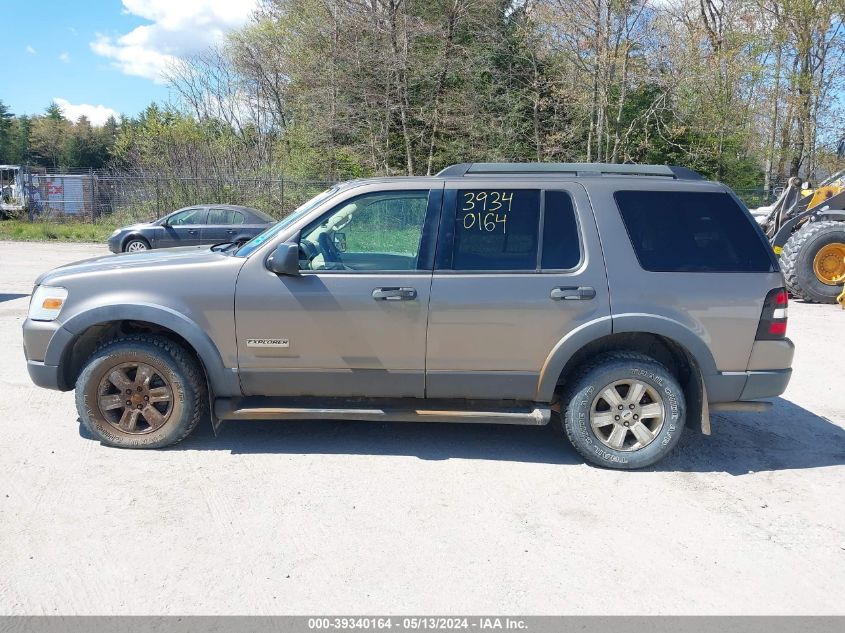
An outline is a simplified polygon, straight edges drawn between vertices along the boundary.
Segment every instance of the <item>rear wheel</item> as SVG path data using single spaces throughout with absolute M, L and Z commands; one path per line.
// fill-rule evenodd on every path
M 141 238 L 131 238 L 124 246 L 124 252 L 138 252 L 145 251 L 150 249 L 150 245 L 145 239 Z
M 97 439 L 111 446 L 135 448 L 157 448 L 177 443 L 191 433 L 206 410 L 206 388 L 199 368 L 193 357 L 180 346 L 166 339 L 152 336 L 132 336 L 111 341 L 97 350 L 87 362 L 76 383 L 76 405 L 83 424 Z
M 845 274 L 845 222 L 823 221 L 809 224 L 792 235 L 785 245 L 780 261 L 788 290 L 796 297 L 810 302 L 827 303 L 835 303 L 837 295 L 841 293 L 842 279 Z
M 603 356 L 581 369 L 571 382 L 562 399 L 563 424 L 567 437 L 577 451 L 590 462 L 604 467 L 627 470 L 646 467 L 656 463 L 670 453 L 679 440 L 685 421 L 685 402 L 683 393 L 676 379 L 663 365 L 644 355 L 631 352 L 614 352 Z

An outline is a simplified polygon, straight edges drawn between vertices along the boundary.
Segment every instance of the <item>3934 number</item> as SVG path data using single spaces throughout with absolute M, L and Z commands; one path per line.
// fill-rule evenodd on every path
M 462 208 L 463 216 L 463 228 L 467 231 L 477 227 L 479 231 L 495 232 L 499 227 L 506 234 L 508 213 L 511 209 L 513 197 L 513 192 L 508 193 L 503 191 L 483 191 L 473 192 L 463 192 L 464 199 Z

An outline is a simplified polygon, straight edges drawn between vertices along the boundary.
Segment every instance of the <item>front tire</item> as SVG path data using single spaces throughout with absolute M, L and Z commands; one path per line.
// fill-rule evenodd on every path
M 201 370 L 193 356 L 179 345 L 165 338 L 139 335 L 115 339 L 98 348 L 86 363 L 76 382 L 76 406 L 82 422 L 92 435 L 106 445 L 125 448 L 158 448 L 178 443 L 192 432 L 206 411 L 207 393 Z
M 651 466 L 667 456 L 679 441 L 685 422 L 686 410 L 683 392 L 676 379 L 666 367 L 647 356 L 631 352 L 613 352 L 602 356 L 582 368 L 569 383 L 561 401 L 564 430 L 569 440 L 578 453 L 593 464 L 613 469 L 630 470 Z
M 150 244 L 145 239 L 141 238 L 132 238 L 126 242 L 124 246 L 124 252 L 141 252 L 145 251 L 150 250 Z

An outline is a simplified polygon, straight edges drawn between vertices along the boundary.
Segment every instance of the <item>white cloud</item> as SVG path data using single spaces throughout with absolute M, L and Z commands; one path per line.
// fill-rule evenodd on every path
M 119 114 L 114 110 L 103 105 L 79 104 L 73 104 L 64 98 L 54 97 L 53 100 L 59 107 L 66 119 L 76 122 L 80 116 L 84 116 L 88 118 L 92 125 L 102 126 L 111 115 L 118 119 Z
M 69 53 L 65 52 L 63 52 L 58 55 L 58 59 L 62 62 L 65 63 L 69 63 L 70 61 L 70 57 Z
M 27 45 L 25 49 L 26 52 L 31 55 L 36 55 L 37 53 L 35 49 L 30 45 Z
M 127 33 L 115 36 L 98 34 L 90 46 L 95 53 L 112 60 L 112 64 L 126 74 L 144 77 L 160 83 L 164 82 L 164 73 L 175 59 L 198 52 L 220 41 L 226 33 L 245 24 L 259 0 L 123 0 L 124 12 L 149 20 L 152 24 L 139 26 Z

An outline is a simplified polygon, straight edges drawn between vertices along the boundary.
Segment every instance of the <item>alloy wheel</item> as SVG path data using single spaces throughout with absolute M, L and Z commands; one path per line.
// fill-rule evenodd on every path
M 133 363 L 122 363 L 112 368 L 100 381 L 97 394 L 97 403 L 101 414 L 110 425 L 123 433 L 140 434 L 150 433 L 158 429 L 166 423 L 172 410 L 173 398 L 173 390 L 168 380 L 154 367 L 145 363 L 135 362 Z
M 137 252 L 144 251 L 148 250 L 146 244 L 138 240 L 136 240 L 131 242 L 127 245 L 126 252 Z
M 665 421 L 665 410 L 663 401 L 657 390 L 647 383 L 634 379 L 613 382 L 600 391 L 593 401 L 590 412 L 590 424 L 596 436 L 605 446 L 618 451 L 635 451 L 651 444 L 660 432 Z

